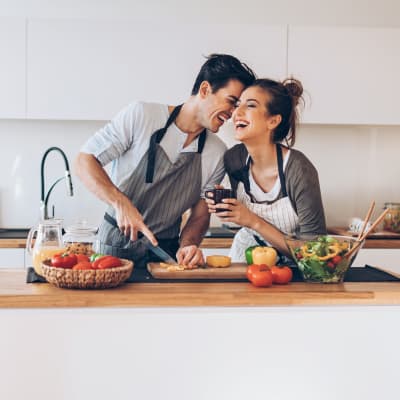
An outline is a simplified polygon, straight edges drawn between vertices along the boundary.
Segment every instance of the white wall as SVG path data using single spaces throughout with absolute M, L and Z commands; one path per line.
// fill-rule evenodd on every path
M 200 0 L 194 1 L 176 0 L 41 0 L 0 0 L 0 15 L 58 18 L 132 18 L 144 20 L 167 19 L 174 21 L 218 22 L 259 23 L 279 24 L 283 23 L 296 24 L 324 25 L 373 26 L 400 27 L 400 3 L 396 0 L 354 0 L 350 2 L 346 0 L 282 0 L 278 1 L 258 0 Z M 266 45 L 269 43 L 266 37 Z
M 396 162 L 400 145 L 399 127 L 341 126 L 305 125 L 300 128 L 296 147 L 304 152 L 312 161 L 319 171 L 321 186 L 329 226 L 346 225 L 349 219 L 354 216 L 364 217 L 372 198 L 377 201 L 377 215 L 385 201 L 400 201 L 400 187 L 398 183 L 400 174 L 400 163 Z M 0 188 L 0 227 L 25 227 L 35 224 L 39 215 L 40 191 L 40 160 L 46 149 L 51 146 L 59 146 L 66 152 L 71 164 L 83 142 L 95 131 L 105 123 L 104 121 L 22 121 L 0 120 L 0 136 L 1 146 L 0 169 L 1 173 Z M 67 225 L 85 217 L 91 224 L 97 224 L 106 206 L 96 199 L 82 186 L 77 178 L 73 176 L 75 196 L 71 198 L 66 195 L 65 185 L 61 181 L 50 196 L 50 204 L 56 205 L 56 216 L 63 217 Z M 48 157 L 46 165 L 46 188 L 64 173 L 64 163 L 59 153 L 51 153 Z M 221 137 L 230 145 L 234 144 L 232 126 L 228 125 L 220 131 Z
M 125 0 L 68 0 L 53 1 L 47 0 L 0 0 L 0 16 L 17 16 L 21 17 L 122 19 L 131 18 L 153 22 L 160 19 L 208 22 L 257 23 L 283 24 L 371 26 L 400 27 L 400 3 L 396 1 L 369 1 L 355 0 L 350 4 L 347 0 L 330 1 L 306 0 L 301 2 L 285 0 L 278 2 L 258 0 L 241 1 L 221 0 L 217 2 L 209 0 L 193 2 L 170 0 L 129 1 Z M 351 216 L 364 216 L 371 199 L 376 199 L 378 211 L 385 201 L 400 201 L 400 186 L 397 182 L 400 170 L 400 164 L 395 162 L 400 144 L 399 127 L 345 126 L 310 125 L 301 127 L 296 147 L 305 152 L 319 170 L 324 202 L 329 225 L 345 225 Z M 71 163 L 85 139 L 104 124 L 104 121 L 64 121 L 0 120 L 0 227 L 26 227 L 37 223 L 40 195 L 40 158 L 49 146 L 60 146 L 66 151 Z M 84 217 L 94 224 L 98 223 L 105 207 L 84 189 L 75 177 L 74 184 L 76 196 L 67 199 L 64 185 L 60 182 L 49 202 L 56 205 L 56 216 L 64 217 L 67 225 Z M 47 186 L 63 173 L 63 163 L 61 157 L 55 153 L 48 157 Z M 230 129 L 224 129 L 220 135 L 231 144 Z M 266 38 L 265 56 L 274 57 L 268 51 L 268 38 Z

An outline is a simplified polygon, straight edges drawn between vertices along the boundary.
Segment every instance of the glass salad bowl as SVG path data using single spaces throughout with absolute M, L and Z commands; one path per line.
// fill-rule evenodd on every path
M 356 239 L 352 237 L 333 235 L 322 235 L 311 237 L 286 237 L 285 240 L 293 259 L 297 265 L 303 277 L 304 281 L 308 282 L 325 283 L 339 283 L 343 281 L 346 272 L 352 264 L 364 242 L 359 243 Z M 358 247 L 349 254 L 349 251 L 358 243 Z

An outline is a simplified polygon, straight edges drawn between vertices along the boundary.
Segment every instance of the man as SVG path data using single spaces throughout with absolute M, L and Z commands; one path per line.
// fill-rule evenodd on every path
M 220 182 L 224 176 L 223 157 L 226 147 L 222 141 L 214 135 L 230 116 L 241 93 L 255 78 L 254 74 L 248 67 L 233 56 L 213 53 L 207 60 L 198 74 L 190 97 L 184 104 L 176 107 L 153 103 L 135 102 L 122 111 L 109 123 L 86 142 L 76 160 L 76 171 L 86 187 L 109 206 L 99 230 L 100 252 L 134 260 L 136 267 L 144 266 L 149 257 L 146 240 L 154 245 L 158 244 L 171 255 L 176 257 L 178 262 L 192 268 L 204 263 L 202 252 L 198 247 L 209 224 L 209 213 L 204 198 L 204 192 Z M 192 212 L 179 237 L 181 216 L 188 208 Z M 111 180 L 102 167 L 112 161 Z

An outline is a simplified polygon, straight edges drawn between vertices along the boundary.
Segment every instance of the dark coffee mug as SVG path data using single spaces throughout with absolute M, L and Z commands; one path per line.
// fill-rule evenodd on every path
M 228 198 L 235 198 L 234 194 L 232 189 L 214 189 L 212 190 L 207 190 L 205 193 L 206 197 L 210 199 L 214 200 L 215 204 L 222 203 L 222 200 Z M 220 209 L 216 209 L 217 214 L 218 212 L 227 211 L 226 209 L 218 208 Z

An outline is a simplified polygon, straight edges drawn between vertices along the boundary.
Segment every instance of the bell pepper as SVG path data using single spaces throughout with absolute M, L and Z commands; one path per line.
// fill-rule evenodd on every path
M 252 247 L 248 247 L 245 252 L 245 256 L 247 264 L 249 265 L 253 264 L 253 254 L 252 256 L 253 249 L 254 249 L 258 246 L 250 246 Z
M 104 256 L 104 254 L 99 253 L 95 253 L 91 255 L 90 258 L 90 262 L 93 262 L 99 258 Z
M 254 249 L 252 253 L 253 257 L 253 263 L 256 264 L 260 265 L 261 264 L 265 264 L 269 267 L 270 267 L 276 264 L 277 260 L 277 253 L 275 249 L 271 247 L 263 246 L 259 246 Z
M 246 260 L 249 265 L 254 264 L 259 265 L 264 264 L 270 267 L 276 264 L 277 257 L 277 253 L 275 249 L 271 247 L 265 246 L 254 246 L 247 248 L 245 254 Z
M 337 245 L 332 245 L 328 247 L 328 254 L 325 256 L 318 256 L 318 259 L 322 261 L 325 261 L 333 258 L 337 256 L 341 250 Z
M 58 268 L 72 268 L 77 262 L 77 257 L 75 254 L 71 253 L 61 253 L 54 255 L 51 259 L 51 265 Z

